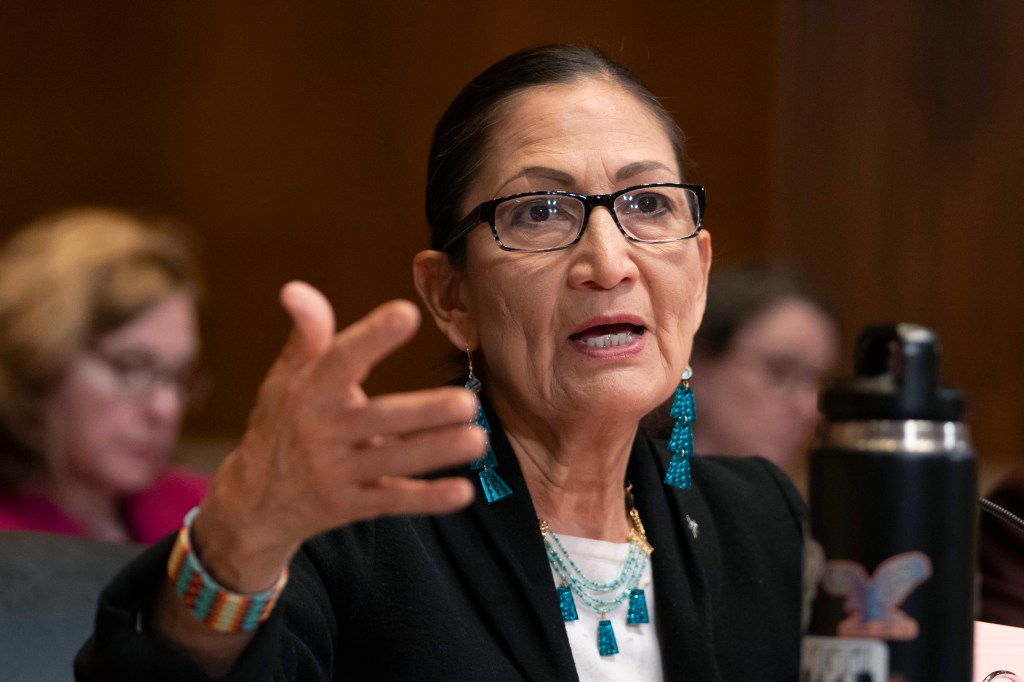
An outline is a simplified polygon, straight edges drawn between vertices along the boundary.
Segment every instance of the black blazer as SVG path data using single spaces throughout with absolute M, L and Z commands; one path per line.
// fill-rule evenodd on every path
M 441 517 L 396 517 L 355 524 L 308 541 L 293 562 L 290 582 L 277 606 L 227 680 L 577 680 L 577 676 L 531 500 L 515 457 L 499 425 L 493 420 L 492 444 L 499 462 L 498 472 L 514 490 L 513 496 L 489 505 L 480 494 L 468 510 Z M 663 666 L 667 680 L 797 680 L 800 626 L 803 503 L 783 474 L 761 458 L 695 457 L 693 464 L 694 489 L 685 492 L 662 483 L 669 456 L 665 444 L 640 434 L 634 443 L 628 474 L 654 552 L 651 558 Z M 172 538 L 167 538 L 123 571 L 102 595 L 96 633 L 79 654 L 75 669 L 79 680 L 120 679 L 174 680 L 207 679 L 192 665 L 136 629 L 137 616 L 163 576 Z

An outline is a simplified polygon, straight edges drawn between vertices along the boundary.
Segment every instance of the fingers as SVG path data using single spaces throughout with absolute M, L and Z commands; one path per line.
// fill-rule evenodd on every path
M 394 300 L 379 306 L 362 318 L 339 333 L 330 352 L 324 359 L 318 373 L 332 382 L 351 383 L 362 383 L 375 364 L 411 339 L 419 326 L 420 316 L 418 308 L 410 302 L 402 300 Z
M 293 281 L 286 284 L 280 292 L 280 302 L 292 318 L 293 326 L 290 336 L 281 354 L 281 360 L 287 364 L 301 365 L 327 352 L 332 342 L 335 330 L 335 318 L 333 308 L 323 294 L 309 284 L 299 281 Z
M 356 386 L 364 381 L 375 364 L 411 338 L 419 326 L 420 316 L 418 308 L 408 301 L 396 300 L 380 305 L 365 316 L 336 334 L 335 329 L 335 316 L 332 306 L 323 294 L 306 282 L 292 281 L 282 287 L 279 300 L 292 319 L 293 325 L 290 336 L 280 355 L 273 372 L 274 383 L 285 380 L 281 375 L 292 375 L 317 362 L 313 377 L 323 392 L 324 383 L 336 388 Z M 343 390 L 340 395 L 348 395 Z
M 293 321 L 292 333 L 261 389 L 241 446 L 227 459 L 218 474 L 217 503 L 236 517 L 262 519 L 259 525 L 277 529 L 275 541 L 280 547 L 338 525 L 382 515 L 448 513 L 468 504 L 474 495 L 471 483 L 458 479 L 419 480 L 414 477 L 474 460 L 483 453 L 486 437 L 480 428 L 468 426 L 477 409 L 474 395 L 462 388 L 451 387 L 368 398 L 360 386 L 375 364 L 411 338 L 421 322 L 418 308 L 408 301 L 393 301 L 380 306 L 338 333 L 334 313 L 326 297 L 310 285 L 295 281 L 283 286 L 279 299 Z
M 469 480 L 461 478 L 448 478 L 433 480 L 399 478 L 380 480 L 376 485 L 365 488 L 360 492 L 360 508 L 363 513 L 362 518 L 372 518 L 386 515 L 393 516 L 452 513 L 470 504 L 475 494 L 473 485 Z
M 418 391 L 380 396 L 373 398 L 363 407 L 338 416 L 336 423 L 339 431 L 345 433 L 348 441 L 357 443 L 375 436 L 389 436 L 407 434 L 438 427 L 457 424 L 466 425 L 476 414 L 476 400 L 472 393 L 462 387 L 444 387 Z
M 484 452 L 486 437 L 482 429 L 464 424 L 441 429 L 436 429 L 403 438 L 394 438 L 355 452 L 347 466 L 353 480 L 365 483 L 388 477 L 421 475 L 432 471 L 466 463 L 479 458 Z

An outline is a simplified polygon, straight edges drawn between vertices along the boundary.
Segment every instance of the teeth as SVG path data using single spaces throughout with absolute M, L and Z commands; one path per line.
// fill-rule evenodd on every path
M 615 334 L 607 334 L 599 336 L 586 338 L 586 343 L 589 347 L 606 348 L 627 345 L 633 342 L 634 338 L 633 334 L 629 332 Z

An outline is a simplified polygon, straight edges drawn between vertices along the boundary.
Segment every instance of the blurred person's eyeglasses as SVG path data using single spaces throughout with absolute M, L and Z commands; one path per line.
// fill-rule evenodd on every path
M 694 237 L 699 233 L 705 205 L 705 192 L 703 186 L 675 183 L 654 183 L 628 187 L 609 194 L 586 195 L 560 191 L 527 192 L 486 201 L 471 211 L 441 250 L 445 251 L 482 223 L 489 223 L 494 238 L 502 250 L 522 252 L 547 252 L 571 247 L 581 240 L 593 209 L 602 206 L 608 209 L 622 235 L 631 242 L 656 244 L 678 241 Z
M 113 353 L 94 347 L 89 353 L 105 366 L 115 380 L 119 391 L 128 399 L 141 401 L 150 398 L 159 387 L 171 387 L 183 405 L 187 406 L 195 402 L 197 397 L 202 391 L 202 382 L 195 368 L 190 364 L 184 367 L 163 367 L 151 354 L 141 351 L 132 351 Z
M 767 386 L 776 391 L 788 394 L 800 391 L 818 393 L 821 389 L 825 380 L 823 372 L 796 358 L 785 354 L 777 354 L 756 349 L 747 349 L 746 353 L 766 382 Z

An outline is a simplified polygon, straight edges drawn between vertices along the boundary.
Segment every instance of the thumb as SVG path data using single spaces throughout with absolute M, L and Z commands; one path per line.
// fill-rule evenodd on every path
M 303 365 L 327 352 L 332 343 L 335 332 L 335 316 L 332 306 L 324 295 L 314 287 L 302 281 L 290 281 L 282 287 L 279 298 L 280 302 L 292 319 L 293 326 L 289 338 L 281 352 L 280 359 L 283 363 L 293 365 Z

